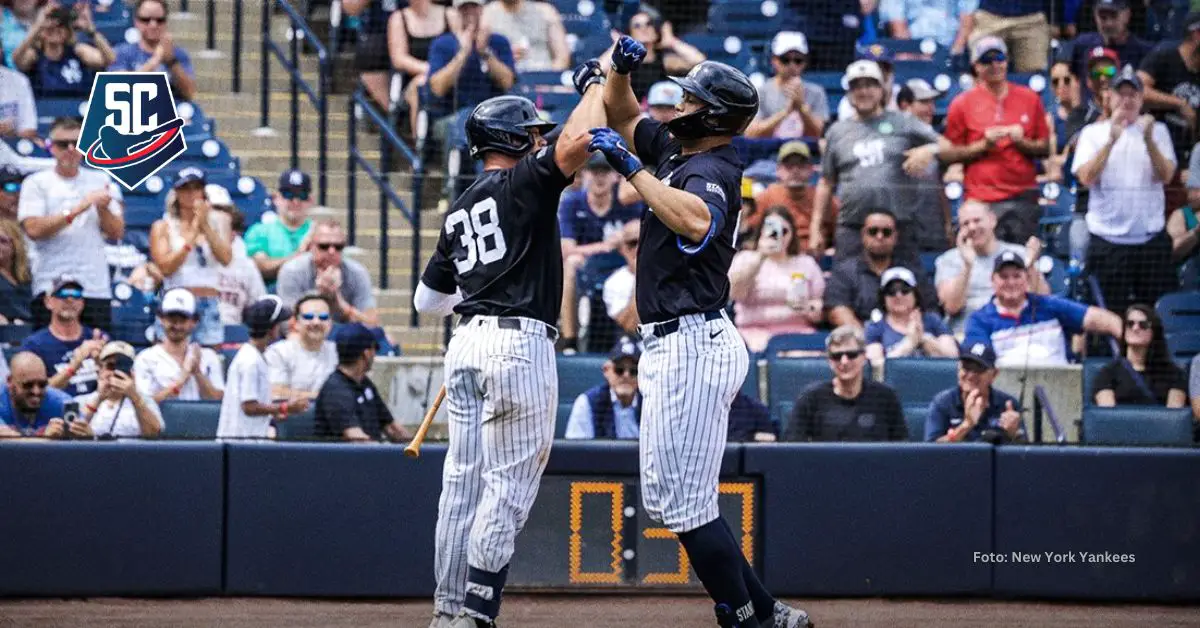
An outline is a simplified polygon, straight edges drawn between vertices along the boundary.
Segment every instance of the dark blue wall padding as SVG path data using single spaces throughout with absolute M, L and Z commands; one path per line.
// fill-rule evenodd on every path
M 0 595 L 64 596 L 69 595 L 209 595 L 221 592 L 222 498 L 223 446 L 213 443 L 49 443 L 0 443 L 0 477 L 5 477 L 0 518 Z
M 400 446 L 265 443 L 229 445 L 227 454 L 226 593 L 239 595 L 346 597 L 428 596 L 433 592 L 434 537 L 445 445 L 425 445 L 418 460 L 406 459 Z
M 640 472 L 638 440 L 604 440 L 598 441 L 576 440 L 567 441 L 562 440 L 554 442 L 545 474 L 620 475 L 638 476 Z M 720 475 L 725 476 L 738 475 L 740 468 L 740 458 L 741 450 L 739 444 L 730 444 L 725 447 L 722 457 Z
M 996 454 L 996 549 L 1008 562 L 995 565 L 995 589 L 998 594 L 1046 597 L 1092 598 L 1107 600 L 1200 600 L 1200 480 L 1200 451 L 1093 448 L 1082 449 L 998 448 Z M 1076 552 L 1076 562 L 1050 563 L 1015 563 L 1011 556 L 1011 552 Z M 1136 562 L 1107 564 L 1081 562 L 1080 552 L 1133 554 Z
M 992 447 L 982 445 L 902 444 L 782 444 L 744 446 L 744 473 L 763 475 L 763 572 L 765 583 L 775 595 L 926 595 L 987 594 L 991 584 L 991 565 L 972 561 L 972 551 L 986 551 L 992 546 Z

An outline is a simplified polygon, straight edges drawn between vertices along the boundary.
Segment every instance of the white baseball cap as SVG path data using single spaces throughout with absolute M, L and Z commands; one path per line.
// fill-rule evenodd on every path
M 893 281 L 900 281 L 914 288 L 917 286 L 917 279 L 912 271 L 903 267 L 893 267 L 886 270 L 881 277 L 880 287 L 883 288 Z
M 683 90 L 678 84 L 668 81 L 661 81 L 652 85 L 648 93 L 647 102 L 649 106 L 669 106 L 673 107 L 679 104 L 683 99 Z
M 160 306 L 159 311 L 161 315 L 174 314 L 181 314 L 191 317 L 195 316 L 196 310 L 196 303 L 195 296 L 188 290 L 184 288 L 176 288 L 170 290 L 164 294 Z
M 847 67 L 845 75 L 845 85 L 851 84 L 854 80 L 862 78 L 870 78 L 876 80 L 881 86 L 883 83 L 883 74 L 880 68 L 876 62 L 868 60 L 859 60 L 852 63 Z
M 210 183 L 205 186 L 205 194 L 208 201 L 211 205 L 218 206 L 231 206 L 234 204 L 230 194 L 226 188 L 220 185 Z
M 771 51 L 773 56 L 782 56 L 787 53 L 794 50 L 806 55 L 810 54 L 807 39 L 803 33 L 796 31 L 780 31 L 773 39 L 771 45 Z
M 920 78 L 915 78 L 907 81 L 905 85 L 913 92 L 914 100 L 921 101 L 937 99 L 941 96 L 941 92 L 932 87 L 928 82 Z

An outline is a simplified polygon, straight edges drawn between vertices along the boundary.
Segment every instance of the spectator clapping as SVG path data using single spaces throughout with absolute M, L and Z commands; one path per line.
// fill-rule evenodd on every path
M 77 5 L 83 7 L 78 16 L 73 9 L 48 4 L 42 9 L 24 41 L 13 53 L 13 62 L 16 68 L 30 76 L 34 93 L 41 97 L 65 97 L 86 98 L 90 93 L 95 71 L 105 70 L 115 60 L 115 53 L 93 24 L 89 4 Z M 80 41 L 82 35 L 91 40 L 91 44 Z
M 996 353 L 984 342 L 975 342 L 964 346 L 960 354 L 958 366 L 958 385 L 940 393 L 931 402 L 925 425 L 925 440 L 940 442 L 983 441 L 995 444 L 1027 440 L 1025 429 L 1021 416 L 1020 401 L 993 386 L 998 373 Z
M 176 44 L 168 27 L 169 11 L 165 0 L 138 0 L 134 8 L 134 25 L 139 35 L 139 42 L 121 44 L 116 51 L 116 58 L 109 69 L 113 71 L 156 72 L 167 72 L 173 96 L 181 100 L 194 100 L 197 94 L 197 86 L 192 62 L 186 50 Z
M 561 16 L 552 3 L 530 0 L 491 0 L 483 9 L 483 21 L 495 32 L 507 38 L 512 45 L 517 72 L 555 70 L 566 70 L 570 65 L 571 57 Z

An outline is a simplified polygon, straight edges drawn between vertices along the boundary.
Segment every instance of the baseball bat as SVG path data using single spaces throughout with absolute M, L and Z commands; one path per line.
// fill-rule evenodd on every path
M 438 393 L 435 399 L 429 408 L 415 435 L 409 444 L 404 450 L 406 456 L 412 458 L 418 458 L 420 455 L 420 448 L 433 421 L 434 417 L 438 411 L 445 397 L 446 391 L 444 383 L 440 388 Z

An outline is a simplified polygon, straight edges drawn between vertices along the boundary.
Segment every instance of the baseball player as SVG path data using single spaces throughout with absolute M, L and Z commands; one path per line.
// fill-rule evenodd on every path
M 625 36 L 614 47 L 604 95 L 606 113 L 612 128 L 594 129 L 589 149 L 601 151 L 617 171 L 630 181 L 650 207 L 642 220 L 637 262 L 636 303 L 645 348 L 639 366 L 643 406 L 640 435 L 641 489 L 647 514 L 678 535 L 696 573 L 713 600 L 720 626 L 790 628 L 810 626 L 807 614 L 779 603 L 767 592 L 743 556 L 729 526 L 721 519 L 718 508 L 718 475 L 727 435 L 730 405 L 748 373 L 748 349 L 724 311 L 730 296 L 728 273 L 735 250 L 740 217 L 743 165 L 730 141 L 752 121 L 758 108 L 757 90 L 742 72 L 721 63 L 706 61 L 693 68 L 685 78 L 672 78 L 686 93 L 677 109 L 681 115 L 664 124 L 641 116 L 630 85 L 630 73 L 644 60 L 645 47 Z
M 552 146 L 542 136 L 554 126 L 539 119 L 533 103 L 519 96 L 492 97 L 475 108 L 465 124 L 470 156 L 483 160 L 484 172 L 449 208 L 440 240 L 413 299 L 418 312 L 447 316 L 451 311 L 463 315 L 447 349 L 444 366 L 450 442 L 445 463 L 437 526 L 435 616 L 430 628 L 471 628 L 495 625 L 513 546 L 532 506 L 551 447 L 557 401 L 557 377 L 554 349 L 562 296 L 563 267 L 557 218 L 559 196 L 588 158 L 589 127 L 603 124 L 603 76 L 595 64 L 577 70 L 577 85 L 585 94 Z

